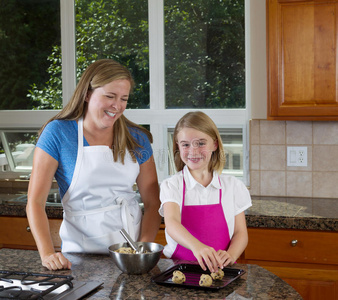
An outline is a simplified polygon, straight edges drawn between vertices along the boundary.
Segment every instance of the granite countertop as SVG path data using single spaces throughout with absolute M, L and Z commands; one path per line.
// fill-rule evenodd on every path
M 252 201 L 253 205 L 246 212 L 247 227 L 286 229 L 311 230 L 338 231 L 338 199 L 314 198 L 273 197 L 263 197 L 253 196 Z M 14 202 L 11 200 L 19 195 L 12 194 L 0 194 L 0 216 L 15 216 L 26 217 L 25 207 L 25 203 Z M 53 204 L 46 205 L 46 211 L 49 218 L 56 218 L 62 219 L 62 209 L 61 204 Z
M 22 201 L 17 202 L 13 200 L 24 195 L 21 194 L 0 194 L 0 216 L 26 217 L 26 202 Z M 46 207 L 46 211 L 49 218 L 63 219 L 63 212 L 62 205 L 59 203 L 47 203 Z
M 108 255 L 78 254 L 65 253 L 65 255 L 72 263 L 72 270 L 49 271 L 41 265 L 38 251 L 5 249 L 0 249 L 0 270 L 6 270 L 27 272 L 44 273 L 50 274 L 54 273 L 73 276 L 74 280 L 86 282 L 91 281 L 96 281 L 103 282 L 103 286 L 90 295 L 85 299 L 176 299 L 226 299 L 271 299 L 302 299 L 300 295 L 289 285 L 281 279 L 265 269 L 256 265 L 242 264 L 236 264 L 235 268 L 244 270 L 245 274 L 227 286 L 217 291 L 212 291 L 201 289 L 188 289 L 187 288 L 162 286 L 150 281 L 152 277 L 159 274 L 175 264 L 171 259 L 160 259 L 158 265 L 147 274 L 139 275 L 128 275 L 121 272 L 114 264 Z
M 246 211 L 247 227 L 254 227 L 288 229 L 311 230 L 338 231 L 338 199 L 318 198 L 306 198 L 284 197 L 264 197 L 252 196 L 252 206 Z

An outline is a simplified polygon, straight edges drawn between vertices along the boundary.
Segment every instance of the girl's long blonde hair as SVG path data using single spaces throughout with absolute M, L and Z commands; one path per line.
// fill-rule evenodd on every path
M 212 140 L 217 142 L 218 146 L 216 150 L 212 154 L 209 164 L 209 172 L 216 171 L 220 174 L 224 167 L 226 159 L 222 142 L 221 137 L 217 128 L 217 127 L 210 117 L 204 113 L 200 111 L 190 112 L 186 114 L 180 119 L 176 125 L 174 130 L 173 141 L 173 151 L 175 166 L 177 171 L 181 171 L 185 165 L 180 156 L 177 136 L 180 131 L 184 128 L 191 128 L 197 130 L 206 134 L 212 138 Z
M 76 88 L 69 102 L 60 112 L 45 123 L 39 131 L 39 136 L 49 122 L 56 120 L 78 120 L 85 115 L 87 103 L 85 100 L 88 92 L 105 85 L 115 80 L 125 79 L 129 81 L 131 85 L 131 93 L 135 84 L 131 74 L 128 69 L 116 61 L 109 59 L 101 59 L 89 65 L 82 75 Z M 120 156 L 122 163 L 124 163 L 125 151 L 127 148 L 132 157 L 134 162 L 137 161 L 135 155 L 142 155 L 136 152 L 136 148 L 141 147 L 134 139 L 128 130 L 138 129 L 145 133 L 151 142 L 153 141 L 151 133 L 144 128 L 130 121 L 123 114 L 116 121 L 113 128 L 113 139 L 114 159 L 116 162 Z

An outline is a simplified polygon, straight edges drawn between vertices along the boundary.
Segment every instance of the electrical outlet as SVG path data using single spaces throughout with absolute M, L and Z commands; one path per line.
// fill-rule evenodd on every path
M 307 165 L 307 147 L 287 147 L 287 166 L 297 166 L 306 167 Z

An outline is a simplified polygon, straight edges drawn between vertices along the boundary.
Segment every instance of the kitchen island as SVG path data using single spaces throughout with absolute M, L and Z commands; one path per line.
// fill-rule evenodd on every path
M 264 197 L 252 196 L 253 205 L 245 212 L 249 236 L 249 244 L 238 262 L 253 265 L 258 265 L 270 271 L 288 283 L 300 293 L 305 300 L 330 299 L 338 299 L 338 241 L 337 237 L 338 231 L 338 199 L 313 198 L 275 197 Z M 0 194 L 0 248 L 36 249 L 35 242 L 29 228 L 25 210 L 26 203 L 14 199 L 20 195 L 8 194 Z M 62 218 L 62 206 L 58 203 L 47 203 L 46 210 L 50 223 L 50 229 L 56 250 L 60 250 L 61 242 L 58 232 Z M 161 244 L 166 244 L 164 234 L 164 226 L 163 221 L 155 241 Z M 11 231 L 6 230 L 11 227 Z
M 265 269 L 256 265 L 244 264 L 236 264 L 235 268 L 244 270 L 245 274 L 224 288 L 217 291 L 212 291 L 200 289 L 189 289 L 180 287 L 162 286 L 152 282 L 151 278 L 174 265 L 173 261 L 169 259 L 160 259 L 158 265 L 147 274 L 139 275 L 128 275 L 121 272 L 114 264 L 108 255 L 73 254 L 67 253 L 65 255 L 72 263 L 72 270 L 49 271 L 41 265 L 40 257 L 37 251 L 25 250 L 0 249 L 0 270 L 6 270 L 27 272 L 69 275 L 73 276 L 75 280 L 84 282 L 95 281 L 103 282 L 103 285 L 84 299 L 174 299 L 178 298 L 183 299 L 280 299 L 302 299 L 298 293 L 289 285 L 281 279 Z

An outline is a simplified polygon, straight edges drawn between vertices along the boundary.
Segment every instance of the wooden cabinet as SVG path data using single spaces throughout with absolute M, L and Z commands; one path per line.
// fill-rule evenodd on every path
M 273 120 L 338 120 L 338 62 L 337 58 L 338 26 L 338 0 L 267 0 L 267 38 L 268 92 L 268 119 Z
M 35 250 L 37 249 L 35 241 L 31 232 L 30 231 L 29 224 L 27 218 L 23 217 L 8 217 L 2 216 L 0 219 L 0 248 L 11 248 L 22 249 Z M 54 246 L 56 250 L 61 250 L 61 240 L 59 236 L 59 230 L 62 220 L 60 219 L 49 219 L 49 224 Z
M 297 290 L 305 300 L 320 299 L 338 299 L 338 232 L 311 231 L 253 228 L 248 228 L 249 238 L 249 243 L 242 258 L 244 263 L 257 264 L 269 270 L 287 282 Z
M 161 224 L 158 232 L 154 242 L 160 244 L 164 246 L 168 243 L 166 243 L 165 232 L 165 225 L 163 224 Z
M 36 250 L 37 248 L 32 234 L 30 231 L 29 224 L 27 218 L 23 217 L 6 217 L 2 216 L 0 219 L 0 248 L 12 248 L 21 249 Z M 61 249 L 61 240 L 59 234 L 59 229 L 61 225 L 62 219 L 49 219 L 49 224 L 52 237 L 55 248 L 59 252 Z M 161 224 L 157 235 L 154 242 L 164 245 L 166 245 L 165 232 L 165 225 Z

